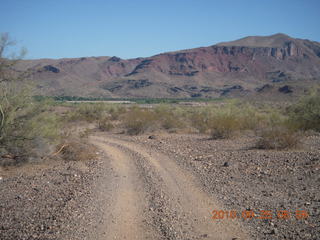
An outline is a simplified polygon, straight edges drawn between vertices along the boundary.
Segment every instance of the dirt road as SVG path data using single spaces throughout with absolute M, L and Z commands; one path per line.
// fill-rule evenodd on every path
M 319 230 L 320 203 L 319 186 L 320 136 L 316 135 L 304 138 L 304 148 L 290 151 L 272 151 L 252 149 L 255 139 L 248 137 L 213 141 L 201 135 L 175 134 L 165 134 L 133 136 L 105 133 L 97 133 L 89 139 L 96 147 L 86 142 L 91 158 L 77 161 L 59 158 L 12 167 L 0 168 L 0 240 L 33 239 L 44 239 L 101 240 L 114 239 L 261 239 L 269 240 L 280 239 L 320 239 Z M 212 220 L 212 210 L 235 210 L 239 219 Z M 288 219 L 277 218 L 277 210 L 285 210 L 290 214 Z M 242 214 L 245 209 L 255 213 L 255 218 L 244 219 Z M 260 219 L 262 210 L 271 211 L 272 217 L 268 219 Z M 297 218 L 296 210 L 304 210 L 309 214 L 304 218 Z
M 213 220 L 211 212 L 215 209 L 225 209 L 214 197 L 207 194 L 193 175 L 180 167 L 168 156 L 161 153 L 149 150 L 143 145 L 119 139 L 115 136 L 99 135 L 90 137 L 90 141 L 104 151 L 107 157 L 104 161 L 109 161 L 115 177 L 106 184 L 108 190 L 108 206 L 105 213 L 107 221 L 105 225 L 107 231 L 103 235 L 105 239 L 224 239 L 250 239 L 245 229 L 238 220 Z

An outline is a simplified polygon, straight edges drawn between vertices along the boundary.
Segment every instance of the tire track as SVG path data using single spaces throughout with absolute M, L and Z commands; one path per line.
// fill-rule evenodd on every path
M 129 172 L 131 168 L 137 170 L 137 172 L 132 172 L 132 178 L 140 179 L 140 187 L 144 188 L 142 192 L 147 193 L 144 199 L 148 199 L 147 214 L 153 218 L 153 228 L 157 228 L 160 234 L 167 239 L 250 239 L 239 222 L 235 220 L 211 220 L 211 211 L 215 209 L 224 209 L 214 198 L 207 195 L 202 189 L 195 177 L 188 172 L 182 169 L 172 160 L 167 156 L 156 152 L 152 152 L 135 143 L 121 140 L 116 137 L 96 136 L 92 138 L 96 144 L 112 152 L 114 158 L 121 157 L 122 159 L 125 152 L 130 159 L 122 162 L 121 169 L 117 169 L 124 174 Z M 137 188 L 138 180 L 125 185 L 126 187 Z M 127 204 L 134 204 L 138 199 L 132 198 Z M 130 215 L 137 214 L 132 212 Z M 151 239 L 149 238 L 139 238 L 142 239 Z M 135 220 L 133 218 L 131 223 Z
M 138 178 L 135 166 L 128 155 L 116 148 L 110 145 L 97 141 L 93 141 L 94 144 L 105 151 L 111 161 L 112 170 L 115 174 L 115 178 L 112 182 L 113 186 L 112 186 L 109 198 L 111 201 L 108 208 L 107 214 L 107 220 L 106 239 L 128 239 L 132 240 L 151 239 L 158 239 L 157 235 L 150 226 L 146 224 L 146 219 L 144 212 L 148 205 L 145 199 L 145 193 L 142 188 L 142 184 Z

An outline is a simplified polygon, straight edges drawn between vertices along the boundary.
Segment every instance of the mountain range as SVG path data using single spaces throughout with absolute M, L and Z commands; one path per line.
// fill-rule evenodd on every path
M 123 59 L 115 56 L 111 57 L 91 57 L 56 59 L 22 60 L 18 65 L 18 70 L 28 71 L 28 78 L 34 81 L 37 95 L 54 96 L 111 97 L 109 98 L 160 97 L 175 98 L 237 96 L 297 96 L 316 84 L 320 84 L 320 42 L 294 38 L 280 33 L 269 36 L 250 36 L 235 41 L 225 42 L 210 46 L 165 53 L 145 58 Z

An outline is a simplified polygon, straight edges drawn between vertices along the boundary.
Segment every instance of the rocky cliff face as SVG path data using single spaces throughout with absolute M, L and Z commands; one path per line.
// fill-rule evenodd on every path
M 28 69 L 32 73 L 29 77 L 38 82 L 39 94 L 52 95 L 102 96 L 109 97 L 214 97 L 224 95 L 243 95 L 258 94 L 278 88 L 270 87 L 266 88 L 262 91 L 256 91 L 267 84 L 283 86 L 300 84 L 304 81 L 314 81 L 319 82 L 320 76 L 320 43 L 307 40 L 295 39 L 283 34 L 278 34 L 266 37 L 249 37 L 231 42 L 222 43 L 212 46 L 160 54 L 147 58 L 140 58 L 125 60 L 115 57 L 107 57 L 49 60 L 42 60 L 24 61 L 19 68 Z M 295 86 L 290 86 L 291 91 L 275 91 L 280 94 L 290 94 L 295 91 Z

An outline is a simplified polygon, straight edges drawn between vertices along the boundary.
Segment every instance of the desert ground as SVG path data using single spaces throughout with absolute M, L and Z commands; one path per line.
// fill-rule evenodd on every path
M 319 239 L 319 207 L 320 135 L 306 136 L 300 149 L 287 151 L 259 150 L 253 148 L 255 138 L 249 135 L 230 139 L 211 140 L 207 135 L 195 134 L 177 134 L 159 133 L 130 136 L 124 134 L 95 132 L 89 136 L 87 140 L 94 150 L 94 156 L 84 161 L 71 161 L 61 160 L 40 162 L 31 166 L 27 164 L 17 168 L 3 167 L 0 172 L 0 210 L 0 238 L 4 240 L 15 239 L 246 239 Z M 279 211 L 286 211 L 289 215 L 285 218 Z M 217 215 L 217 211 L 225 211 L 223 215 Z M 229 214 L 232 210 L 236 215 Z

